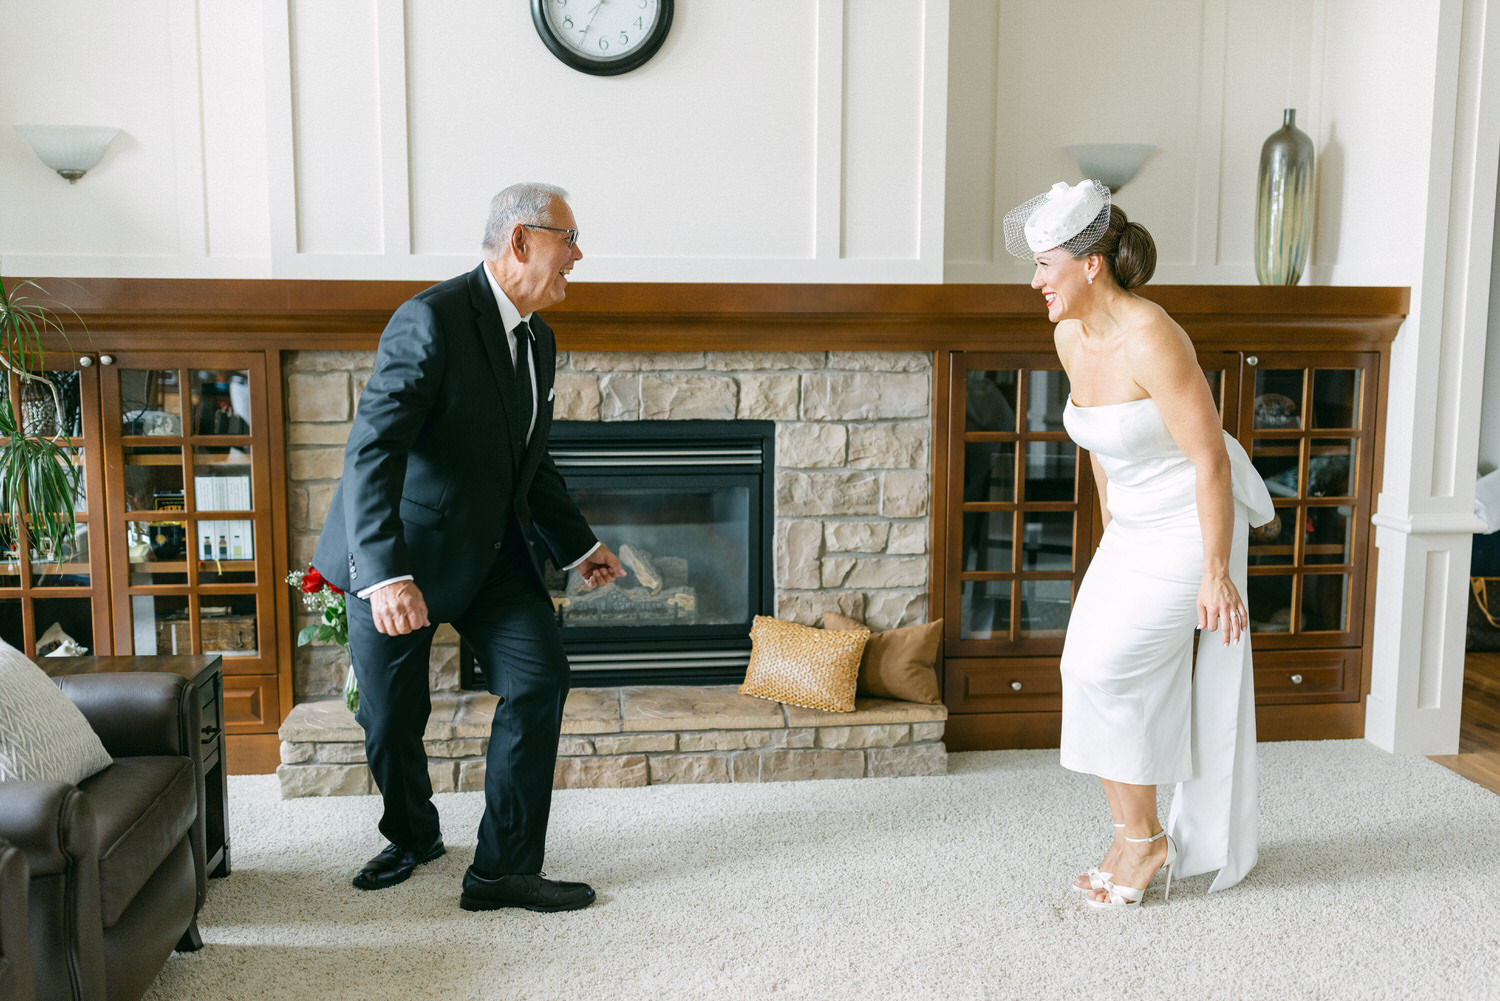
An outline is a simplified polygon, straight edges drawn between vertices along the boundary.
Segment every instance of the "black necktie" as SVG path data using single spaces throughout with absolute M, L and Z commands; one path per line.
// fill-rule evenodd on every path
M 518 432 L 518 442 L 523 450 L 528 438 L 535 407 L 532 384 L 532 333 L 527 321 L 523 320 L 513 331 L 516 342 L 515 365 L 519 423 Z

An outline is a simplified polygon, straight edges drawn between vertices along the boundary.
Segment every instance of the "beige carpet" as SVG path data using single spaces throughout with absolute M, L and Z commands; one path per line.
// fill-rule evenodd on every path
M 563 791 L 555 797 L 547 870 L 556 877 L 591 881 L 600 899 L 587 911 L 549 915 L 518 911 L 471 914 L 457 908 L 458 880 L 471 857 L 481 800 L 475 792 L 438 796 L 449 854 L 395 889 L 363 894 L 348 885 L 353 871 L 379 847 L 374 797 L 280 800 L 272 777 L 230 778 L 233 874 L 212 882 L 200 923 L 207 946 L 197 954 L 174 956 L 147 997 L 153 1001 L 264 999 L 348 1001 L 355 999 L 945 999 L 1311 999 L 1500 998 L 1500 798 L 1422 757 L 1390 757 L 1359 741 L 1261 744 L 1261 861 L 1241 886 L 1209 897 L 1207 876 L 1176 882 L 1165 906 L 1157 885 L 1135 913 L 1096 912 L 1067 887 L 1072 874 L 1095 862 L 1111 832 L 1097 783 L 1059 769 L 1055 750 L 954 754 L 948 777 Z

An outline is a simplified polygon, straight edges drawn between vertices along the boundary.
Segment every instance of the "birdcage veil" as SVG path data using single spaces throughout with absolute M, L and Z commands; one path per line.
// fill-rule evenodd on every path
M 1017 257 L 1030 261 L 1038 252 L 1059 249 L 1072 256 L 1079 256 L 1093 246 L 1107 230 L 1110 217 L 1111 196 L 1108 187 L 1096 180 L 1084 180 L 1075 185 L 1059 182 L 1050 189 L 1007 212 L 1002 221 L 1007 251 Z

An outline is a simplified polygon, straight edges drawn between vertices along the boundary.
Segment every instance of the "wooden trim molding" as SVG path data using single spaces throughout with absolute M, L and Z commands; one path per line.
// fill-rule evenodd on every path
M 760 350 L 1051 350 L 1051 329 L 1037 292 L 1025 285 L 937 284 L 916 285 L 659 283 L 576 283 L 565 301 L 545 311 L 562 349 L 592 351 L 667 351 L 736 350 L 751 342 Z M 328 349 L 373 349 L 388 318 L 400 304 L 430 284 L 420 282 L 251 279 L 36 278 L 46 297 L 77 314 L 79 331 L 69 335 L 73 350 L 87 350 L 88 331 L 149 333 L 154 343 L 201 347 L 200 335 L 212 332 L 228 349 L 304 349 L 311 344 Z M 1350 335 L 1364 335 L 1371 347 L 1390 342 L 1409 308 L 1409 289 L 1402 287 L 1234 286 L 1163 286 L 1144 290 L 1188 329 L 1199 348 L 1234 347 L 1250 339 L 1267 348 L 1279 337 L 1306 348 L 1310 332 L 1339 332 L 1343 346 L 1352 347 Z

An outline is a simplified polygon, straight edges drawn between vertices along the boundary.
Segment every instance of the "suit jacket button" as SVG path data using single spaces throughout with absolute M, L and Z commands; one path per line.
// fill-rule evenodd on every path
M 496 551 L 502 548 L 502 542 L 498 541 L 493 543 L 493 547 Z

